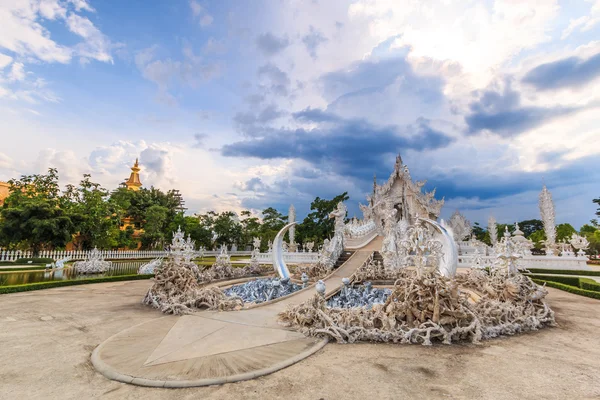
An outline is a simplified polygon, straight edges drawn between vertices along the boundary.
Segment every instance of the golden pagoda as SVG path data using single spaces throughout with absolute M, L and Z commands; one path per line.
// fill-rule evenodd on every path
M 140 180 L 139 174 L 140 170 L 139 165 L 137 157 L 134 165 L 131 169 L 131 174 L 129 178 L 125 183 L 126 187 L 130 190 L 137 191 L 141 188 L 142 184 Z

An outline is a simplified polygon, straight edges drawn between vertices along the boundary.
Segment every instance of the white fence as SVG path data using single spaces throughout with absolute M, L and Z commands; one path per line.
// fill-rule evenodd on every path
M 283 258 L 286 263 L 297 264 L 309 264 L 316 263 L 319 257 L 319 253 L 313 252 L 283 252 Z M 272 253 L 259 253 L 257 257 L 261 264 L 268 264 L 272 263 Z
M 103 258 L 116 260 L 139 259 L 150 259 L 167 256 L 167 252 L 163 250 L 128 250 L 124 251 L 114 250 L 101 250 L 100 252 Z M 87 258 L 90 251 L 66 251 L 54 250 L 52 251 L 40 251 L 38 257 L 43 258 L 50 258 L 56 260 L 63 259 L 68 257 L 72 260 L 83 260 Z M 32 258 L 34 254 L 30 251 L 24 251 L 18 250 L 14 251 L 4 250 L 0 249 L 0 261 L 15 261 L 20 258 Z M 251 256 L 251 251 L 237 251 L 228 253 L 233 256 Z M 219 251 L 204 251 L 202 256 L 215 256 L 219 254 Z
M 518 261 L 519 265 L 527 269 L 531 268 L 550 269 L 563 269 L 586 270 L 591 269 L 587 264 L 587 257 L 575 256 L 549 256 L 545 255 L 535 256 L 525 256 Z M 489 266 L 496 260 L 496 256 L 485 256 L 461 255 L 458 258 L 458 268 L 467 268 L 476 267 L 476 259 L 479 258 L 481 260 L 480 265 L 482 267 Z

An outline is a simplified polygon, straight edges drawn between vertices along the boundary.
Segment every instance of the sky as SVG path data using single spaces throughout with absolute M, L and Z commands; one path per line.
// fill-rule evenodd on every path
M 538 195 L 544 183 L 553 194 L 558 223 L 569 222 L 577 228 L 594 217 L 596 208 L 591 200 L 600 196 L 600 0 L 485 0 L 351 0 L 161 1 L 135 0 L 0 0 L 0 181 L 58 168 L 62 184 L 77 183 L 85 172 L 108 189 L 127 179 L 131 165 L 139 156 L 144 186 L 180 189 L 190 213 L 249 209 L 257 213 L 270 205 L 285 213 L 292 202 L 302 219 L 316 196 L 329 199 L 347 190 L 349 214 L 361 217 L 358 207 L 372 188 L 374 174 L 381 184 L 392 172 L 396 155 L 400 153 L 415 180 L 427 180 L 426 188 L 445 200 L 441 216 L 446 219 L 456 210 L 485 226 L 491 214 L 502 224 L 539 217 Z

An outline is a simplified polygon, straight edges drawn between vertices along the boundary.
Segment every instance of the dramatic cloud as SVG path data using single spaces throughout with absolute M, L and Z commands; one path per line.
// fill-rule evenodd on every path
M 531 84 L 540 90 L 557 89 L 568 87 L 579 87 L 599 77 L 600 77 L 600 53 L 585 59 L 578 57 L 570 57 L 550 63 L 546 63 L 538 66 L 529 71 L 523 78 L 523 82 Z
M 375 126 L 364 120 L 346 120 L 319 110 L 309 109 L 292 115 L 299 122 L 309 122 L 318 124 L 318 127 L 310 129 L 301 128 L 293 129 L 264 129 L 261 134 L 260 129 L 254 133 L 256 137 L 243 141 L 226 145 L 222 149 L 223 156 L 246 157 L 254 157 L 262 159 L 276 159 L 280 158 L 301 159 L 325 169 L 330 169 L 338 174 L 366 179 L 375 172 L 388 169 L 386 159 L 402 150 L 411 149 L 417 151 L 421 151 L 445 147 L 455 139 L 432 128 L 427 120 L 419 119 L 414 125 L 401 128 L 396 126 Z M 362 160 L 358 164 L 357 159 Z
M 269 32 L 268 33 L 262 34 L 257 37 L 256 43 L 259 50 L 267 56 L 271 56 L 279 53 L 289 46 L 290 42 L 287 37 L 278 37 Z
M 478 99 L 470 104 L 470 112 L 465 118 L 468 128 L 468 134 L 476 134 L 486 131 L 507 137 L 515 136 L 523 133 L 528 130 L 548 122 L 553 119 L 573 113 L 579 110 L 578 108 L 556 106 L 552 107 L 526 106 L 521 105 L 521 95 L 511 88 L 511 83 L 506 81 L 503 90 L 491 89 L 476 92 Z

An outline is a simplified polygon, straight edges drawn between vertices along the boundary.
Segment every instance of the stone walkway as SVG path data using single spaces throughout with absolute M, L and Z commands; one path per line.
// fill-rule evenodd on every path
M 186 387 L 212 385 L 249 379 L 268 374 L 298 362 L 322 348 L 328 341 L 306 337 L 298 332 L 286 329 L 278 324 L 277 315 L 289 305 L 302 303 L 316 293 L 312 286 L 279 301 L 234 312 L 201 312 L 185 316 L 163 316 L 125 330 L 108 339 L 95 349 L 92 355 L 92 362 L 96 369 L 108 378 L 123 382 L 146 386 L 169 387 Z M 355 252 L 342 266 L 324 280 L 328 294 L 335 292 L 342 283 L 342 278 L 351 276 L 368 258 L 375 243 Z

